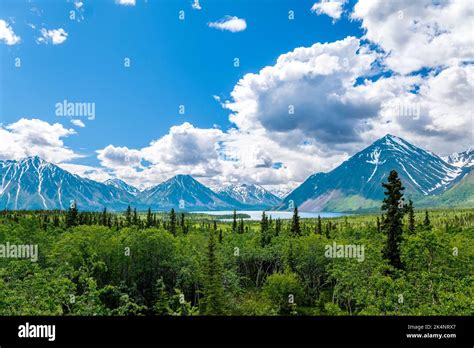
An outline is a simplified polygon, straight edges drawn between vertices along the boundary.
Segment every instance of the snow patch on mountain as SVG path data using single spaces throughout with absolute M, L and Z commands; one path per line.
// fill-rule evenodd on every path
M 451 154 L 451 155 L 444 158 L 445 161 L 450 164 L 460 168 L 469 168 L 474 167 L 474 149 L 470 148 L 469 149 L 463 152 L 458 152 Z

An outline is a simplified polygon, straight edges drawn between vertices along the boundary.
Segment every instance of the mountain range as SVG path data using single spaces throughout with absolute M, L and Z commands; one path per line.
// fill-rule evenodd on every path
M 430 152 L 417 147 L 398 137 L 388 134 L 353 156 L 331 171 L 326 173 L 317 173 L 309 177 L 298 187 L 294 190 L 276 207 L 280 210 L 284 210 L 296 205 L 303 211 L 332 211 L 355 212 L 379 208 L 385 192 L 380 184 L 387 179 L 390 170 L 396 170 L 405 188 L 405 196 L 424 205 L 437 206 L 442 202 L 450 202 L 445 206 L 467 206 L 472 205 L 474 190 L 469 183 L 469 174 L 472 168 L 471 163 L 467 158 L 472 158 L 472 151 L 450 156 L 452 164 Z M 449 201 L 445 200 L 444 196 L 449 194 L 453 196 Z M 460 192 L 454 190 L 454 194 L 450 190 L 461 186 Z
M 213 190 L 207 187 L 189 175 L 177 175 L 162 183 L 144 190 L 140 190 L 117 178 L 110 179 L 102 183 L 73 174 L 36 156 L 17 160 L 0 161 L 0 209 L 67 209 L 71 201 L 75 201 L 79 209 L 96 211 L 105 208 L 114 211 L 124 210 L 129 204 L 139 209 L 168 210 L 172 208 L 191 211 L 222 210 L 266 210 L 270 209 L 289 210 L 295 205 L 302 211 L 362 212 L 379 209 L 384 195 L 381 183 L 385 181 L 391 169 L 397 171 L 405 188 L 405 196 L 413 200 L 418 207 L 465 207 L 474 206 L 474 153 L 472 149 L 443 158 L 413 145 L 396 136 L 386 135 L 330 171 L 312 174 L 299 186 L 282 199 L 260 186 L 246 183 L 230 185 Z
M 107 180 L 103 183 L 80 177 L 35 156 L 16 161 L 12 160 L 0 161 L 0 208 L 13 210 L 22 209 L 38 210 L 43 209 L 67 209 L 73 200 L 80 210 L 101 210 L 105 207 L 113 211 L 125 210 L 129 204 L 142 211 L 149 208 L 156 210 L 168 210 L 172 208 L 180 210 L 213 210 L 246 209 L 250 210 L 263 209 L 268 209 L 280 202 L 279 198 L 263 188 L 255 185 L 242 185 L 238 186 L 242 199 L 233 194 L 234 190 L 217 193 L 199 182 L 189 175 L 177 175 L 160 184 L 141 191 L 117 178 Z

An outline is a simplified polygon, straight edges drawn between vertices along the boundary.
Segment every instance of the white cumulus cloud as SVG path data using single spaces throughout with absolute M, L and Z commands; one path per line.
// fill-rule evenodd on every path
M 229 31 L 234 33 L 243 31 L 247 28 L 247 24 L 245 20 L 246 19 L 242 19 L 235 16 L 225 16 L 225 17 L 217 21 L 208 23 L 208 26 L 212 28 L 218 29 L 224 31 L 224 30 Z
M 380 46 L 386 52 L 387 56 L 384 62 L 392 70 L 404 74 L 419 70 L 424 67 L 453 66 L 461 62 L 474 60 L 474 40 L 473 29 L 474 5 L 472 1 L 457 0 L 443 1 L 421 0 L 416 1 L 408 0 L 386 1 L 359 0 L 354 7 L 352 18 L 360 20 L 362 28 L 366 31 L 365 38 Z
M 16 35 L 13 31 L 12 27 L 4 20 L 0 20 L 0 41 L 3 41 L 5 44 L 10 45 L 14 45 L 20 42 L 20 37 Z
M 77 119 L 71 119 L 71 123 L 76 126 L 82 128 L 86 127 L 85 126 L 85 125 L 81 120 Z
M 192 4 L 192 8 L 196 10 L 201 10 L 202 8 L 200 4 L 199 0 L 194 0 Z
M 135 6 L 136 4 L 136 0 L 116 0 L 115 3 L 119 5 L 126 6 Z
M 101 150 L 97 150 L 98 158 L 103 166 L 111 168 L 122 167 L 139 167 L 142 157 L 139 151 L 126 148 L 128 147 L 116 147 L 112 145 L 108 145 L 108 146 Z
M 311 11 L 319 15 L 323 14 L 333 18 L 333 22 L 339 20 L 343 11 L 344 4 L 348 1 L 345 0 L 321 0 L 318 2 L 314 3 L 312 7 L 311 6 Z
M 65 30 L 61 28 L 48 30 L 44 28 L 42 28 L 41 30 L 40 28 L 41 37 L 37 38 L 37 42 L 46 44 L 51 43 L 54 45 L 58 45 L 63 43 L 67 40 L 68 34 Z
M 76 133 L 73 129 L 67 129 L 58 123 L 50 124 L 47 122 L 37 119 L 27 119 L 23 118 L 15 122 L 7 125 L 0 128 L 0 158 L 3 159 L 20 159 L 29 156 L 37 155 L 46 160 L 57 163 L 70 160 L 80 157 L 82 157 L 64 145 L 63 139 Z

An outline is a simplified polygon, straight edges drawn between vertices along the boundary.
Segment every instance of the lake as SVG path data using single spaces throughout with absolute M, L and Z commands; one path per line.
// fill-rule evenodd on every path
M 298 212 L 300 218 L 317 218 L 319 214 L 322 218 L 328 218 L 345 216 L 350 214 L 339 213 L 321 212 Z M 293 215 L 293 211 L 265 211 L 266 215 L 271 216 L 273 220 L 279 218 L 282 219 L 291 219 Z M 256 221 L 261 220 L 262 215 L 263 211 L 245 211 L 237 211 L 237 214 L 246 214 L 250 216 L 250 218 L 246 218 L 243 220 L 252 221 Z M 232 215 L 234 211 L 195 211 L 194 213 L 198 213 L 212 215 Z M 232 221 L 232 219 L 220 219 L 220 221 Z

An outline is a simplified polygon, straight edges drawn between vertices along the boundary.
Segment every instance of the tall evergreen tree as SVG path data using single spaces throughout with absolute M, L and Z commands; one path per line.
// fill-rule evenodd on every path
M 265 211 L 263 211 L 261 220 L 260 225 L 261 230 L 260 231 L 260 243 L 262 247 L 263 247 L 269 243 L 270 239 L 268 234 L 269 230 L 269 224 L 268 219 L 265 213 Z
M 146 227 L 149 228 L 153 225 L 153 217 L 151 212 L 151 208 L 149 207 L 147 212 L 146 223 Z
M 177 230 L 176 227 L 176 214 L 174 208 L 172 208 L 170 212 L 169 219 L 170 219 L 169 224 L 169 231 L 174 235 L 176 235 Z
M 262 235 L 265 234 L 268 229 L 268 219 L 265 213 L 265 211 L 263 211 L 262 214 L 261 223 L 260 221 L 261 233 Z
M 282 225 L 281 224 L 281 220 L 278 218 L 275 222 L 275 236 L 278 236 L 280 234 Z
M 124 215 L 125 215 L 126 225 L 126 226 L 130 226 L 132 221 L 132 210 L 129 204 L 128 206 Z
M 170 301 L 168 293 L 166 290 L 165 283 L 164 285 L 163 277 L 161 277 L 157 279 L 155 287 L 155 291 L 157 292 L 157 296 L 156 294 L 157 299 L 153 309 L 154 309 L 155 314 L 160 315 L 168 315 L 170 311 L 169 303 Z
M 75 200 L 71 202 L 70 206 L 66 215 L 66 227 L 78 226 L 78 211 L 76 202 Z
M 223 275 L 221 267 L 217 255 L 217 247 L 215 237 L 215 231 L 210 229 L 209 234 L 207 257 L 207 262 L 205 271 L 204 298 L 204 314 L 209 315 L 220 315 L 224 314 L 224 305 L 225 301 L 224 298 Z
M 322 235 L 322 221 L 320 215 L 318 215 L 317 231 L 318 234 Z
M 387 239 L 384 251 L 384 257 L 388 259 L 390 264 L 394 267 L 398 269 L 402 268 L 400 257 L 400 245 L 402 237 L 403 222 L 402 221 L 404 213 L 403 203 L 403 191 L 404 189 L 396 171 L 392 170 L 389 175 L 387 183 L 382 183 L 382 185 L 385 189 L 384 193 L 385 195 L 382 206 L 382 210 L 387 212 L 382 224 L 383 231 L 387 234 Z
M 181 213 L 180 218 L 180 225 L 184 234 L 185 231 L 185 217 L 184 213 Z
M 107 211 L 106 207 L 104 207 L 101 217 L 101 225 L 106 226 L 107 226 L 107 220 L 108 222 L 107 215 Z
M 242 217 L 241 216 L 238 228 L 238 232 L 239 234 L 243 234 L 244 232 L 244 222 Z
M 431 224 L 428 211 L 426 209 L 425 211 L 425 216 L 423 224 L 426 227 L 430 227 Z
M 295 206 L 293 215 L 292 219 L 291 228 L 291 234 L 294 236 L 299 236 L 301 235 L 300 220 L 297 207 Z
M 133 224 L 135 225 L 139 225 L 139 220 L 137 210 L 138 209 L 134 208 L 133 213 Z
M 237 232 L 237 214 L 235 208 L 233 212 L 233 217 L 232 230 L 234 233 Z
M 415 219 L 413 203 L 411 199 L 410 198 L 409 203 L 407 206 L 408 222 L 408 230 L 412 235 L 415 231 Z

